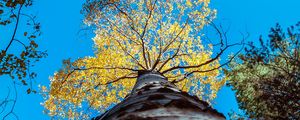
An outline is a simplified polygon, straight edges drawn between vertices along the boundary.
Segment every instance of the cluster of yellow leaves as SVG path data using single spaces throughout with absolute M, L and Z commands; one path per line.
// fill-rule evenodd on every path
M 66 61 L 63 68 L 54 75 L 51 81 L 49 93 L 45 96 L 46 100 L 44 104 L 47 113 L 52 116 L 60 116 L 72 118 L 77 118 L 83 114 L 82 110 L 83 106 L 96 110 L 103 111 L 113 103 L 117 103 L 129 94 L 135 82 L 137 75 L 137 70 L 149 70 L 161 72 L 171 81 L 184 78 L 183 80 L 176 83 L 182 90 L 190 92 L 200 97 L 206 95 L 211 99 L 215 98 L 216 93 L 225 81 L 218 79 L 219 71 L 215 70 L 210 72 L 195 72 L 189 76 L 185 76 L 186 73 L 201 70 L 207 70 L 219 66 L 218 60 L 196 67 L 185 69 L 179 69 L 169 70 L 177 66 L 197 66 L 211 59 L 212 53 L 212 49 L 206 48 L 201 44 L 202 29 L 207 24 L 215 17 L 216 11 L 209 8 L 209 0 L 146 0 L 110 0 L 103 2 L 95 0 L 97 7 L 91 5 L 88 10 L 93 12 L 87 15 L 85 23 L 89 25 L 94 25 L 96 28 L 94 40 L 96 52 L 94 57 L 88 57 L 76 60 L 75 62 Z M 204 89 L 210 89 L 212 94 L 204 93 Z

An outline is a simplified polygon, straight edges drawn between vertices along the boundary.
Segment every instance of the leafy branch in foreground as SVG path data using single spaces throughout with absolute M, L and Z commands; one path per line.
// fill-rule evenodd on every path
M 0 47 L 0 77 L 7 76 L 10 78 L 8 83 L 12 82 L 14 88 L 15 96 L 11 97 L 9 88 L 8 96 L 0 100 L 0 109 L 1 107 L 0 115 L 3 120 L 7 118 L 11 115 L 18 120 L 18 116 L 13 111 L 17 100 L 17 96 L 16 85 L 23 85 L 28 87 L 26 93 L 36 93 L 32 86 L 32 78 L 36 77 L 36 73 L 31 71 L 30 69 L 34 64 L 36 62 L 47 55 L 46 53 L 38 50 L 38 45 L 36 42 L 36 38 L 41 34 L 40 27 L 40 23 L 37 22 L 35 16 L 30 15 L 26 12 L 26 8 L 32 6 L 32 0 L 0 0 L 0 26 L 3 30 L 0 38 L 1 42 Z M 5 78 L 0 80 L 6 80 Z
M 212 22 L 216 15 L 216 11 L 209 8 L 209 1 L 190 0 L 184 1 L 141 0 L 134 1 L 130 0 L 88 0 L 84 6 L 83 13 L 86 17 L 85 22 L 86 24 L 96 28 L 94 40 L 96 52 L 94 57 L 89 57 L 81 58 L 73 62 L 65 59 L 63 68 L 57 72 L 51 79 L 50 91 L 44 87 L 41 89 L 45 92 L 44 96 L 46 100 L 44 104 L 46 111 L 50 116 L 75 118 L 80 119 L 89 117 L 89 110 L 103 111 L 111 105 L 120 101 L 131 91 L 140 70 L 153 71 L 161 73 L 180 88 L 203 99 L 208 101 L 212 100 L 216 97 L 216 93 L 225 82 L 220 73 L 220 68 L 228 63 L 221 64 L 219 62 L 220 58 L 229 47 L 234 46 L 239 44 L 227 44 L 227 40 L 220 29 Z M 219 31 L 217 35 L 221 37 L 215 47 L 221 49 L 215 55 L 212 53 L 213 45 L 202 46 L 202 29 L 209 24 Z
M 0 26 L 5 28 L 9 32 L 5 34 L 10 34 L 10 28 L 12 28 L 11 34 L 6 41 L 6 36 L 1 36 L 3 44 L 1 44 L 0 54 L 0 76 L 5 75 L 9 75 L 13 79 L 19 79 L 23 85 L 28 85 L 30 82 L 30 88 L 32 88 L 31 83 L 31 79 L 35 77 L 36 73 L 30 71 L 30 67 L 32 67 L 36 61 L 46 56 L 46 53 L 38 50 L 38 44 L 35 42 L 37 37 L 41 34 L 40 27 L 40 23 L 36 22 L 35 16 L 29 15 L 25 13 L 23 9 L 25 9 L 33 4 L 31 0 L 14 0 L 16 1 L 8 0 L 0 0 Z M 22 26 L 21 22 L 26 22 L 26 25 Z M 25 29 L 17 29 L 20 27 L 25 27 Z M 31 89 L 28 89 L 28 93 L 30 93 Z M 23 34 L 19 35 L 20 30 Z

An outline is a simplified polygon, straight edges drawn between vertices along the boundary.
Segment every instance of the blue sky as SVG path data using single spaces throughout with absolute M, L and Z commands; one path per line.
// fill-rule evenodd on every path
M 75 59 L 89 55 L 93 55 L 93 51 L 91 37 L 93 36 L 85 36 L 83 32 L 78 33 L 83 27 L 82 21 L 83 17 L 80 12 L 82 6 L 83 0 L 36 0 L 32 9 L 31 9 L 41 23 L 43 33 L 38 42 L 42 50 L 48 50 L 48 57 L 43 59 L 35 65 L 37 66 L 31 69 L 39 73 L 38 74 L 35 85 L 42 84 L 49 84 L 48 78 L 57 70 L 61 67 L 62 61 L 64 59 L 70 58 Z M 211 5 L 214 8 L 218 9 L 218 17 L 215 21 L 215 23 L 221 23 L 225 26 L 230 26 L 230 30 L 228 34 L 231 42 L 239 41 L 241 37 L 240 32 L 247 32 L 251 35 L 248 40 L 258 40 L 259 35 L 263 35 L 266 36 L 269 31 L 269 28 L 273 26 L 278 22 L 284 27 L 295 24 L 296 22 L 300 21 L 300 9 L 298 6 L 300 2 L 299 0 L 284 0 L 286 1 L 278 0 L 212 0 Z M 22 87 L 18 89 L 19 97 L 15 109 L 15 113 L 19 116 L 20 120 L 46 120 L 51 118 L 42 113 L 43 108 L 40 104 L 43 100 L 41 96 L 37 94 L 26 95 L 26 89 Z M 232 109 L 237 111 L 238 109 L 234 94 L 228 87 L 223 87 L 218 95 L 218 97 L 215 102 L 214 107 L 215 108 L 226 115 Z M 0 76 L 0 99 L 3 99 L 7 92 L 7 86 L 10 86 L 11 82 L 7 76 Z M 5 31 L 0 30 L 0 36 L 5 36 Z

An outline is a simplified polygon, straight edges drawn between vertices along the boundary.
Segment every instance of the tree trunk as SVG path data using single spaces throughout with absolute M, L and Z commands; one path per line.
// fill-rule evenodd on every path
M 168 119 L 179 120 L 205 120 L 203 119 L 210 120 L 223 120 L 225 119 L 224 115 L 211 108 L 208 103 L 200 100 L 196 96 L 192 96 L 187 93 L 180 90 L 173 84 L 168 81 L 164 76 L 158 73 L 152 72 L 143 71 L 139 71 L 139 75 L 136 83 L 131 93 L 132 94 L 127 95 L 123 101 L 117 105 L 100 116 L 92 119 L 95 120 L 158 120 L 164 120 Z

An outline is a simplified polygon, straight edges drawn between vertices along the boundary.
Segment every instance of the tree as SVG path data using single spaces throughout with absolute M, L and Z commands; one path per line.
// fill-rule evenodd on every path
M 269 39 L 266 41 L 260 38 L 260 46 L 256 47 L 253 42 L 249 44 L 244 53 L 240 55 L 237 61 L 230 64 L 230 70 L 226 72 L 229 77 L 229 85 L 231 85 L 236 92 L 237 99 L 239 103 L 240 108 L 246 111 L 246 113 L 250 118 L 261 119 L 300 119 L 300 115 L 299 111 L 300 105 L 299 101 L 300 97 L 299 91 L 300 91 L 299 81 L 300 69 L 300 33 L 299 28 L 300 22 L 294 26 L 289 27 L 286 32 L 283 31 L 279 24 L 272 28 L 269 34 Z
M 4 31 L 0 31 L 6 35 L 1 36 L 0 55 L 0 76 L 4 76 L 8 75 L 11 79 L 13 83 L 13 87 L 15 92 L 14 97 L 16 98 L 10 98 L 11 91 L 10 88 L 8 94 L 4 100 L 0 100 L 0 105 L 1 109 L 0 114 L 2 114 L 4 119 L 10 115 L 17 117 L 13 111 L 17 98 L 16 84 L 21 85 L 28 86 L 27 93 L 36 92 L 35 90 L 32 90 L 32 80 L 37 74 L 29 70 L 31 66 L 32 67 L 36 61 L 46 56 L 46 53 L 38 50 L 38 44 L 35 42 L 37 37 L 41 34 L 40 27 L 40 23 L 36 22 L 35 16 L 29 15 L 28 12 L 25 12 L 26 8 L 32 6 L 32 0 L 0 0 L 0 26 Z M 9 105 L 13 102 L 12 106 Z M 19 29 L 21 26 L 22 30 Z
M 46 100 L 43 104 L 46 108 L 45 112 L 52 116 L 57 117 L 80 118 L 89 118 L 92 112 L 86 112 L 90 110 L 99 111 L 104 111 L 111 106 L 123 100 L 125 96 L 130 93 L 138 76 L 138 71 L 154 71 L 159 73 L 166 77 L 171 82 L 175 84 L 182 90 L 195 95 L 201 99 L 209 101 L 215 98 L 217 92 L 225 82 L 220 73 L 220 68 L 229 62 L 220 65 L 219 58 L 228 48 L 238 44 L 228 44 L 219 28 L 217 32 L 221 39 L 218 44 L 202 45 L 202 29 L 210 23 L 215 29 L 217 26 L 211 22 L 215 18 L 216 10 L 209 9 L 209 0 L 202 1 L 194 0 L 181 1 L 139 0 L 135 1 L 129 0 L 88 0 L 84 6 L 83 13 L 86 16 L 85 23 L 95 28 L 94 46 L 96 50 L 94 57 L 89 57 L 81 58 L 75 61 L 65 60 L 62 69 L 55 73 L 51 80 L 49 91 L 45 86 L 41 88 L 44 94 Z M 221 50 L 213 55 L 212 50 L 213 46 Z

